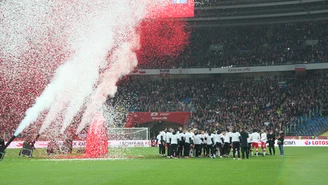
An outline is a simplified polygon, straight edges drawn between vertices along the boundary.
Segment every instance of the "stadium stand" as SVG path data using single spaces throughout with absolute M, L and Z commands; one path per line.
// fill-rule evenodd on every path
M 192 116 L 188 121 L 189 127 L 195 127 L 205 129 L 224 129 L 228 126 L 234 126 L 238 124 L 242 124 L 250 126 L 253 128 L 263 128 L 263 122 L 270 122 L 277 128 L 286 130 L 287 134 L 302 135 L 311 134 L 316 135 L 328 128 L 327 122 L 326 113 L 323 109 L 327 106 L 326 93 L 328 79 L 324 72 L 318 75 L 314 74 L 303 77 L 288 76 L 246 77 L 222 77 L 218 76 L 200 77 L 195 76 L 186 79 L 176 78 L 163 78 L 158 80 L 142 76 L 135 76 L 125 80 L 119 84 L 119 89 L 113 101 L 124 100 L 131 103 L 126 107 L 129 111 L 144 112 L 157 112 L 190 111 Z M 286 81 L 286 85 L 282 86 L 279 82 Z M 311 128 L 305 132 L 301 128 Z
M 255 128 L 263 127 L 263 122 L 269 122 L 278 129 L 284 129 L 287 135 L 317 135 L 328 129 L 328 106 L 327 93 L 328 71 L 317 72 L 313 71 L 304 72 L 303 76 L 293 71 L 269 76 L 263 74 L 261 78 L 256 74 L 224 76 L 220 74 L 201 76 L 194 75 L 166 78 L 143 76 L 129 76 L 121 80 L 118 84 L 119 88 L 114 98 L 108 98 L 107 104 L 113 105 L 117 114 L 113 122 L 118 127 L 124 126 L 126 116 L 129 112 L 178 111 L 187 111 L 192 114 L 188 122 L 188 127 L 195 127 L 205 129 L 223 129 L 227 126 L 237 124 L 246 124 Z M 177 59 L 167 56 L 140 62 L 139 69 L 201 68 L 214 68 L 268 66 L 299 64 L 328 63 L 328 1 L 322 0 L 195 0 L 195 17 L 186 19 L 192 29 L 190 37 L 190 42 Z M 0 133 L 6 133 L 7 137 L 11 136 L 24 115 L 17 115 L 17 112 L 24 112 L 35 99 L 27 95 L 11 95 L 18 98 L 14 100 L 22 103 L 21 107 L 13 109 L 9 108 L 12 103 L 5 99 L 1 101 L 2 105 L 7 105 L 1 110 L 0 119 Z M 6 92 L 17 87 L 6 87 Z M 0 85 L 5 88 L 6 83 Z M 32 88 L 25 91 L 32 92 Z M 284 82 L 283 86 L 280 82 Z
M 269 25 L 255 25 L 211 28 L 202 30 L 196 30 L 191 36 L 190 44 L 181 58 L 179 58 L 179 63 L 175 62 L 150 62 L 138 67 L 144 69 L 153 68 L 169 68 L 216 67 L 224 67 L 265 66 L 287 64 L 322 63 L 327 61 L 328 57 L 328 50 L 327 46 L 328 42 L 328 21 L 320 21 L 318 22 L 310 22 L 292 23 Z M 161 60 L 167 60 L 166 58 Z

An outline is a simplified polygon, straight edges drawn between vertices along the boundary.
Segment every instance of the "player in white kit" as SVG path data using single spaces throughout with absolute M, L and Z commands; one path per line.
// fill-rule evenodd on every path
M 263 130 L 261 130 L 260 140 L 261 144 L 261 147 L 263 154 L 264 157 L 266 154 L 266 150 L 267 136 L 266 132 Z
M 253 156 L 253 151 L 255 147 L 256 149 L 256 156 L 258 156 L 258 151 L 260 139 L 260 135 L 257 131 L 257 130 L 254 129 L 254 131 L 251 135 L 252 149 L 251 148 L 252 154 Z

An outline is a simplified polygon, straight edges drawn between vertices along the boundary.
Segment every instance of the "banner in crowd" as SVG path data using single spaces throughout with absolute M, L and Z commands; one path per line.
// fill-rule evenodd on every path
M 281 65 L 267 66 L 245 67 L 233 67 L 211 68 L 185 68 L 171 69 L 167 70 L 166 68 L 165 74 L 170 75 L 179 75 L 202 74 L 223 74 L 246 73 L 260 73 L 273 72 L 296 71 L 312 70 L 319 69 L 328 69 L 328 63 L 318 63 L 317 64 L 313 64 L 291 65 Z M 161 75 L 164 71 L 160 69 L 139 69 L 130 73 L 130 75 Z
M 188 112 L 130 112 L 127 117 L 126 124 L 125 128 L 130 128 L 144 123 L 160 121 L 171 122 L 179 124 L 184 125 L 188 119 L 190 115 L 190 113 Z
M 109 147 L 115 148 L 116 147 L 150 147 L 151 145 L 151 141 L 149 140 L 109 140 L 108 143 Z M 7 147 L 13 149 L 18 149 L 22 148 L 23 144 L 23 141 L 14 141 Z M 50 141 L 37 141 L 34 146 L 36 147 L 34 148 L 47 148 L 48 142 Z M 73 141 L 73 148 L 79 148 L 84 147 L 86 146 L 86 142 L 84 141 Z M 63 141 L 60 141 L 58 142 L 60 146 L 63 144 Z
M 284 146 L 289 147 L 321 147 L 328 147 L 328 139 L 317 139 L 311 140 L 303 139 L 299 140 L 295 139 L 285 139 L 284 142 Z M 278 146 L 277 141 L 275 142 L 276 146 Z

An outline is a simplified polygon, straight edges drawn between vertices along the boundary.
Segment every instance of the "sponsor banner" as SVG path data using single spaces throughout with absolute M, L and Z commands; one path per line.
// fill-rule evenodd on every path
M 299 140 L 295 139 L 285 139 L 284 142 L 284 146 L 292 147 L 294 146 L 299 147 L 297 146 L 306 147 L 328 147 L 328 139 L 319 139 L 311 140 L 303 139 Z M 276 147 L 277 145 L 277 140 L 275 143 Z
M 306 71 L 306 66 L 303 64 L 297 64 L 299 65 L 295 65 L 295 71 L 298 72 L 302 72 Z
M 305 140 L 287 139 L 284 142 L 284 146 L 289 147 L 328 147 L 328 139 L 309 140 Z M 151 147 L 151 141 L 149 140 L 109 140 L 108 143 L 109 147 L 113 147 L 111 148 L 118 147 Z M 23 141 L 13 141 L 8 147 L 8 148 L 13 149 L 18 149 L 22 148 L 23 144 Z M 35 148 L 47 148 L 48 142 L 49 141 L 37 141 L 35 144 Z M 78 148 L 85 147 L 86 143 L 85 141 L 73 141 L 73 148 Z M 63 141 L 59 141 L 59 142 L 60 147 L 63 143 Z M 278 146 L 276 140 L 275 145 Z
M 150 147 L 151 145 L 151 141 L 147 140 L 109 140 L 108 143 L 109 147 L 113 147 L 111 148 L 118 147 Z M 23 141 L 14 141 L 7 147 L 13 149 L 18 149 L 22 148 L 23 144 Z M 34 146 L 36 147 L 34 148 L 47 148 L 48 142 L 50 141 L 37 141 Z M 78 148 L 85 147 L 86 143 L 85 141 L 73 141 L 73 148 Z M 63 142 L 64 141 L 58 141 L 59 145 L 62 146 Z
M 268 72 L 282 72 L 286 71 L 305 70 L 326 69 L 328 69 L 328 63 L 318 63 L 317 64 L 313 64 L 291 65 L 284 65 L 268 66 L 246 67 L 242 67 L 210 68 L 197 68 L 175 69 L 170 69 L 169 72 L 170 75 L 175 75 L 182 74 L 180 75 L 201 74 L 220 74 L 241 73 L 254 73 L 263 72 L 261 73 Z M 139 69 L 139 70 L 131 72 L 130 75 L 160 75 L 161 73 L 161 69 Z
M 252 72 L 252 68 L 246 67 L 245 68 L 241 67 L 242 68 L 227 68 L 227 71 L 230 73 L 241 73 Z
M 118 141 L 111 141 L 107 142 L 109 143 L 109 147 L 151 147 L 151 141 L 149 140 L 122 140 Z
M 170 77 L 170 69 L 160 69 L 160 76 L 163 77 Z
M 188 119 L 190 115 L 190 113 L 188 112 L 130 112 L 127 117 L 127 122 L 125 127 L 128 128 L 130 128 L 140 124 L 151 122 L 163 121 L 176 123 L 179 124 L 184 125 Z
M 309 136 L 285 136 L 285 139 L 292 139 L 297 140 L 301 139 L 305 140 L 309 140 L 316 139 L 314 140 L 321 139 L 327 139 L 328 141 L 328 136 L 315 136 L 317 137 Z

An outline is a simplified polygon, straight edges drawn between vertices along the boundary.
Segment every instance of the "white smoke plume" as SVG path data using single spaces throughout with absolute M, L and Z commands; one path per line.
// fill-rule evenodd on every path
M 138 63 L 135 51 L 139 46 L 139 36 L 136 30 L 139 24 L 154 7 L 164 6 L 169 2 L 165 0 L 154 1 L 148 0 L 82 0 L 76 1 L 54 0 L 12 0 L 2 2 L 0 8 L 0 49 L 2 57 L 9 61 L 8 67 L 23 66 L 30 67 L 28 63 L 19 60 L 24 53 L 28 53 L 31 45 L 46 46 L 50 41 L 63 46 L 70 57 L 57 69 L 50 83 L 36 100 L 34 105 L 26 111 L 25 116 L 15 133 L 15 137 L 32 123 L 36 121 L 42 112 L 48 111 L 45 121 L 41 128 L 41 134 L 61 113 L 64 119 L 61 130 L 62 134 L 83 106 L 87 107 L 78 130 L 83 129 L 100 110 L 108 95 L 114 96 L 117 90 L 116 83 L 120 77 L 129 73 Z M 60 56 L 53 50 L 53 53 L 39 56 L 35 60 L 54 62 L 53 58 Z

